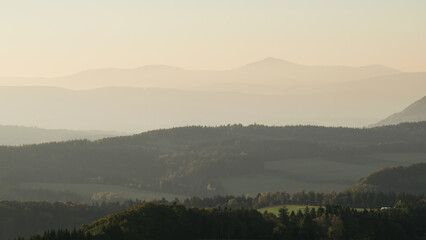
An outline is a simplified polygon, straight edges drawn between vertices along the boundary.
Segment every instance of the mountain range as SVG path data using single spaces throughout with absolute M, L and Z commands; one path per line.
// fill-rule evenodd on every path
M 206 125 L 213 126 L 238 123 L 246 124 L 287 125 L 303 124 L 333 126 L 364 127 L 385 118 L 425 95 L 426 83 L 426 73 L 406 73 L 379 65 L 371 65 L 359 67 L 335 66 L 312 66 L 297 64 L 274 58 L 269 58 L 237 68 L 221 71 L 203 70 L 196 71 L 167 66 L 154 65 L 131 69 L 98 69 L 86 71 L 67 77 L 37 79 L 0 78 L 0 106 L 3 111 L 0 124 L 7 125 L 35 126 L 42 128 L 70 129 L 75 130 L 98 130 L 136 133 L 154 129 L 193 125 Z
M 228 84 L 240 84 L 274 86 L 290 86 L 295 85 L 335 83 L 400 73 L 400 71 L 379 65 L 370 65 L 358 67 L 336 66 L 312 66 L 297 64 L 284 60 L 273 58 L 266 58 L 266 59 L 248 64 L 234 69 L 217 71 L 213 70 L 187 70 L 172 66 L 156 65 L 149 65 L 131 69 L 120 69 L 116 68 L 98 69 L 84 71 L 70 76 L 54 78 L 4 78 L 0 79 L 0 85 L 5 86 L 52 86 L 71 89 L 87 89 L 116 86 L 127 87 L 152 88 L 171 88 L 183 90 L 212 90 L 212 88 L 220 91 L 225 90 Z

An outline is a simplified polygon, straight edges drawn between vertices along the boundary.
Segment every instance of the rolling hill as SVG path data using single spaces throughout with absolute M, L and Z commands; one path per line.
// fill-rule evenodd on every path
M 11 126 L 0 126 L 0 145 L 17 145 L 32 144 L 63 141 L 72 140 L 82 139 L 95 140 L 103 138 L 116 136 L 120 134 L 114 132 L 92 131 L 77 131 L 58 129 L 44 129 L 33 127 Z
M 373 125 L 371 126 L 376 126 L 391 125 L 398 124 L 404 122 L 413 122 L 426 121 L 426 97 L 423 97 L 423 98 L 417 101 L 410 105 L 402 111 L 394 114 L 380 121 Z
M 342 230 L 332 238 L 341 239 L 421 239 L 425 233 L 425 225 L 423 220 L 425 216 L 425 203 L 420 201 L 414 204 L 401 204 L 398 208 L 385 212 L 372 210 L 358 211 L 354 209 L 338 206 L 328 206 L 290 214 L 280 214 L 279 218 L 266 214 L 262 215 L 254 209 L 239 208 L 235 209 L 205 208 L 188 208 L 178 204 L 169 205 L 150 203 L 145 203 L 122 212 L 104 217 L 88 225 L 84 225 L 79 229 L 71 231 L 65 229 L 46 231 L 40 235 L 36 235 L 29 239 L 49 240 L 68 239 L 91 240 L 116 239 L 145 240 L 200 239 L 305 239 L 323 239 L 328 237 L 327 232 L 338 227 Z
M 425 122 L 367 129 L 343 128 L 333 128 L 309 126 L 270 127 L 258 125 L 243 126 L 233 125 L 218 127 L 189 127 L 157 130 L 131 136 L 116 137 L 93 141 L 78 141 L 0 148 L 0 179 L 3 187 L 13 187 L 23 191 L 42 189 L 53 191 L 66 189 L 82 197 L 82 189 L 93 188 L 93 195 L 101 185 L 122 192 L 129 192 L 129 188 L 140 191 L 157 192 L 188 196 L 196 195 L 203 196 L 222 194 L 254 194 L 285 189 L 291 193 L 302 189 L 326 192 L 333 190 L 342 190 L 353 184 L 362 177 L 378 169 L 385 167 L 407 165 L 426 160 L 426 145 Z M 16 199 L 13 189 L 1 191 L 0 199 Z M 88 197 L 92 193 L 85 193 Z
M 371 174 L 363 178 L 359 181 L 353 186 L 348 189 L 350 191 L 354 191 L 369 192 L 373 191 L 378 192 L 386 192 L 390 191 L 395 192 L 401 192 L 417 194 L 426 194 L 426 162 L 423 162 L 404 167 L 400 166 L 399 167 L 385 168 Z

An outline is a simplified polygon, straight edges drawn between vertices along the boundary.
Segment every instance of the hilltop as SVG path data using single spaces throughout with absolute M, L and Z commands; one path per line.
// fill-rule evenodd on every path
M 390 191 L 395 192 L 401 192 L 419 194 L 426 194 L 426 162 L 423 162 L 404 167 L 401 166 L 397 167 L 385 168 L 371 174 L 363 178 L 359 181 L 353 186 L 348 189 L 350 191 L 354 191 L 369 192 L 373 191 L 378 192 L 386 192 Z

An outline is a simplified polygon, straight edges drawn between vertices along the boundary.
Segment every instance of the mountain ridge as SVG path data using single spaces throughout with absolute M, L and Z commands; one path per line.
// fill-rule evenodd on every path
M 140 87 L 167 87 L 183 89 L 196 89 L 211 84 L 235 82 L 280 85 L 335 82 L 341 82 L 371 77 L 401 73 L 398 70 L 378 65 L 370 65 L 357 67 L 343 66 L 335 66 L 303 65 L 276 58 L 266 58 L 259 61 L 252 62 L 241 66 L 225 70 L 189 70 L 173 66 L 165 65 L 146 65 L 134 68 L 111 68 L 91 69 L 66 76 L 50 78 L 0 78 L 0 85 L 45 85 L 62 87 L 76 89 L 83 89 L 96 88 L 114 85 L 117 86 Z
M 135 67 L 124 68 L 118 67 L 93 68 L 76 72 L 76 73 L 53 77 L 26 77 L 24 78 L 37 79 L 66 78 L 87 72 L 102 71 L 132 71 L 144 69 L 155 69 L 159 70 L 166 69 L 172 70 L 191 71 L 197 72 L 204 71 L 216 71 L 221 72 L 225 71 L 234 70 L 246 67 L 260 65 L 269 65 L 281 66 L 285 65 L 305 67 L 334 67 L 355 68 L 353 69 L 362 68 L 370 68 L 377 67 L 381 68 L 386 69 L 395 73 L 400 72 L 404 72 L 399 70 L 379 64 L 370 64 L 357 66 L 341 65 L 316 65 L 301 64 L 290 61 L 284 59 L 273 57 L 266 57 L 266 58 L 248 63 L 243 65 L 225 69 L 197 69 L 183 68 L 178 66 L 163 64 L 150 64 L 142 65 Z M 2 76 L 0 79 L 18 79 L 23 77 L 15 76 Z
M 374 126 L 393 125 L 398 124 L 404 122 L 416 122 L 425 121 L 426 119 L 426 96 L 425 96 L 411 104 L 407 107 L 401 111 L 393 114 L 382 120 L 376 123 L 371 125 L 373 128 Z

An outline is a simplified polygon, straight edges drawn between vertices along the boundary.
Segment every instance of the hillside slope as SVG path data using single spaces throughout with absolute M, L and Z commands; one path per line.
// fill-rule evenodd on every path
M 398 167 L 386 168 L 382 169 L 363 178 L 359 181 L 353 186 L 348 189 L 350 191 L 358 191 L 367 192 L 371 191 L 380 192 L 386 192 L 390 191 L 395 192 L 401 192 L 419 194 L 426 194 L 426 162 L 422 163 L 415 164 L 405 167 Z
M 426 159 L 426 122 L 368 129 L 315 127 L 311 126 L 271 127 L 256 125 L 247 126 L 235 125 L 216 127 L 187 127 L 152 131 L 136 135 L 111 138 L 95 141 L 75 141 L 16 147 L 0 147 L 0 182 L 9 186 L 24 187 L 31 183 L 32 187 L 45 188 L 52 190 L 63 189 L 70 184 L 75 184 L 76 189 L 82 189 L 84 184 L 90 185 L 97 184 L 123 186 L 144 190 L 186 195 L 248 194 L 285 189 L 291 193 L 303 189 L 328 192 L 332 190 L 343 190 L 365 175 L 383 167 L 405 165 Z
M 373 125 L 374 126 L 378 126 L 389 125 L 398 124 L 404 122 L 413 122 L 426 121 L 426 96 L 421 99 L 417 101 L 410 105 L 402 111 L 394 114 L 380 121 Z
M 376 211 L 361 211 L 339 206 L 329 206 L 316 209 L 312 208 L 304 212 L 300 211 L 296 214 L 285 215 L 285 208 L 278 218 L 268 214 L 263 215 L 254 209 L 187 208 L 176 204 L 169 206 L 161 204 L 146 203 L 123 212 L 110 215 L 74 231 L 58 230 L 47 231 L 43 234 L 34 236 L 30 239 L 45 240 L 69 239 L 90 240 L 119 239 L 134 240 L 164 240 L 185 239 L 189 240 L 202 239 L 313 239 L 327 239 L 331 229 L 342 229 L 332 238 L 339 239 L 421 239 L 425 234 L 426 225 L 423 220 L 426 216 L 425 203 L 420 201 L 412 204 L 400 204 L 398 208 L 386 212 Z
M 110 215 L 82 228 L 83 231 L 97 237 L 97 239 L 109 238 L 126 239 L 218 239 L 222 238 L 235 239 L 270 239 L 272 234 L 273 224 L 269 222 L 258 212 L 254 209 L 243 209 L 229 210 L 188 208 L 178 205 L 172 206 L 150 203 L 146 203 L 115 215 Z

